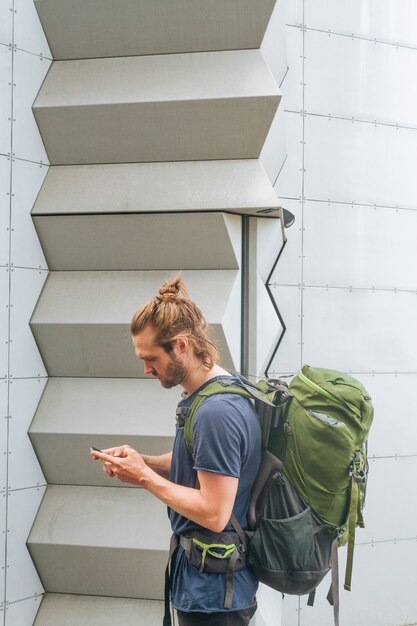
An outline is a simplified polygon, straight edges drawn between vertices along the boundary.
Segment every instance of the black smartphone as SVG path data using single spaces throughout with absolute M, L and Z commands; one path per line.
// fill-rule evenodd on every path
M 97 448 L 93 446 L 90 446 L 90 451 L 93 451 L 102 452 L 102 450 Z

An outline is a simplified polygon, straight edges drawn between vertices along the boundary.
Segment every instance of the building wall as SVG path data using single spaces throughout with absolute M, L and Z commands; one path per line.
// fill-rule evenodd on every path
M 365 516 L 366 530 L 358 530 L 351 592 L 341 591 L 341 624 L 359 626 L 417 623 L 416 585 L 417 517 L 414 482 L 417 470 L 417 426 L 413 397 L 417 382 L 417 300 L 416 296 L 417 258 L 417 192 L 415 170 L 417 143 L 417 38 L 415 28 L 417 8 L 413 1 L 378 1 L 307 0 L 287 3 L 286 34 L 289 71 L 282 86 L 288 157 L 275 186 L 283 204 L 296 215 L 296 222 L 270 283 L 286 327 L 272 370 L 291 374 L 304 363 L 344 370 L 359 378 L 374 397 L 375 419 L 369 442 L 370 470 Z M 283 626 L 325 626 L 333 624 L 332 610 L 326 601 L 328 581 L 319 588 L 314 609 L 306 606 L 306 599 L 285 597 L 283 605 Z M 345 550 L 341 550 L 340 573 L 344 576 Z
M 47 275 L 47 266 L 30 217 L 30 211 L 47 171 L 47 158 L 31 110 L 33 101 L 51 62 L 49 50 L 32 3 L 26 0 L 2 0 L 0 7 L 0 319 L 0 528 L 0 579 L 1 625 L 14 626 L 33 623 L 43 589 L 26 547 L 26 539 L 45 489 L 45 480 L 27 435 L 27 431 L 46 382 L 46 373 L 28 325 L 29 320 Z

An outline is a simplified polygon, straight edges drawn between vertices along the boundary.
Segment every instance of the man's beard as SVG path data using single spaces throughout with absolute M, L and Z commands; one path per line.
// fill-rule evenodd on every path
M 159 380 L 161 384 L 164 388 L 171 388 L 176 386 L 182 382 L 186 376 L 187 370 L 185 366 L 178 362 L 174 356 L 172 356 L 163 378 L 160 376 Z

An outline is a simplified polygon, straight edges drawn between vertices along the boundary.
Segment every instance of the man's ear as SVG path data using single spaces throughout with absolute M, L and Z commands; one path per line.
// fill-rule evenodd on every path
M 184 354 L 188 352 L 190 345 L 188 337 L 186 335 L 182 335 L 176 338 L 175 345 L 179 353 Z

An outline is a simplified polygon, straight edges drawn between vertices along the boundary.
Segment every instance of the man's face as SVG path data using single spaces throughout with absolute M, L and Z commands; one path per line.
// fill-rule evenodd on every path
M 152 329 L 149 327 L 144 329 L 141 333 L 132 337 L 133 344 L 135 349 L 136 357 L 144 361 L 144 373 L 147 375 L 152 375 L 159 380 L 162 386 L 166 388 L 171 388 L 181 383 L 184 379 L 187 373 L 187 369 L 185 365 L 185 359 L 178 350 L 175 344 L 171 352 L 167 352 L 160 346 L 154 343 L 154 334 Z

